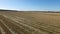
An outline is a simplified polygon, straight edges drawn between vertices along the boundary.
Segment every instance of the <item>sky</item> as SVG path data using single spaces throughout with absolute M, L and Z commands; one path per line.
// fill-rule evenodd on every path
M 0 9 L 5 9 L 18 10 L 27 10 L 40 11 L 60 11 L 60 0 L 0 0 Z

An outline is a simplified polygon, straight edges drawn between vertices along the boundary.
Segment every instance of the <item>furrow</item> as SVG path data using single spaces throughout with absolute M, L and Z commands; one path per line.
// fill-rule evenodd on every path
M 8 26 L 4 23 L 5 22 L 0 19 L 3 25 L 5 25 L 6 28 L 13 34 L 17 34 L 17 33 L 13 31 L 13 30 L 8 27 L 10 26 Z
M 34 34 L 36 32 L 40 32 L 44 34 L 45 33 L 46 34 L 50 32 L 41 32 L 40 29 L 35 28 L 23 23 L 21 23 L 15 20 L 16 19 L 11 19 L 11 20 L 16 22 L 17 25 L 17 23 L 23 26 L 33 30 L 34 32 L 35 30 Z M 4 15 L 4 17 L 5 17 L 9 19 L 10 18 Z
M 6 34 L 3 28 L 0 26 L 0 28 L 1 34 Z
M 53 33 L 60 33 L 60 29 L 56 27 L 55 28 L 52 24 L 52 26 L 47 24 L 42 24 L 38 27 L 35 27 L 41 29 L 42 29 L 48 32 Z M 14 19 L 13 20 L 17 21 L 17 24 L 19 20 L 15 19 L 13 18 L 15 17 L 10 17 Z M 31 25 L 34 27 L 36 26 Z M 20 23 L 19 22 L 19 24 L 20 24 Z M 37 26 L 38 26 L 38 25 L 37 24 Z M 52 28 L 52 29 L 51 30 L 51 28 Z

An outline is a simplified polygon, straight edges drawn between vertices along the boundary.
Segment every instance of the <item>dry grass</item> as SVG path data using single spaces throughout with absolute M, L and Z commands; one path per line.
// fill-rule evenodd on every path
M 5 22 L 8 22 L 6 23 L 10 28 L 11 28 L 16 31 L 15 32 L 18 32 L 19 33 L 20 31 L 23 32 L 23 34 L 25 33 L 25 34 L 41 34 L 41 33 L 39 33 L 41 31 L 41 32 L 43 32 L 44 34 L 56 34 L 56 33 L 59 34 L 60 33 L 60 13 L 42 13 L 42 12 L 0 12 L 0 14 L 5 16 L 8 17 L 8 19 L 4 21 L 4 19 L 2 19 L 2 17 L 1 17 L 2 20 Z M 12 22 L 11 21 L 14 21 L 14 23 L 16 23 L 15 25 L 14 24 L 12 25 Z M 16 24 L 18 24 L 19 26 L 21 26 L 20 28 Z M 23 24 L 21 24 L 22 22 Z M 28 25 L 27 27 L 26 25 Z M 17 30 L 16 28 L 18 28 Z M 28 30 L 27 32 L 26 30 Z M 34 33 L 34 32 L 36 32 L 36 33 Z M 10 24 L 10 25 L 7 24 Z M 22 25 L 25 24 L 25 25 Z M 35 31 L 32 31 L 35 30 Z M 16 22 L 16 21 L 18 21 Z M 9 23 L 9 22 L 11 22 Z M 28 26 L 30 26 L 28 27 Z M 15 27 L 17 27 L 15 28 Z M 24 29 L 24 28 L 26 28 Z M 36 29 L 38 29 L 36 30 Z M 39 30 L 37 31 L 37 30 Z M 30 31 L 28 32 L 28 31 Z M 38 31 L 40 31 L 38 32 Z M 9 20 L 8 19 L 9 19 Z M 17 23 L 18 22 L 18 23 Z M 25 27 L 24 27 L 25 26 Z M 31 27 L 31 28 L 30 28 Z M 23 28 L 23 29 L 22 28 Z M 29 29 L 30 29 L 30 30 Z M 33 32 L 33 33 L 32 32 Z

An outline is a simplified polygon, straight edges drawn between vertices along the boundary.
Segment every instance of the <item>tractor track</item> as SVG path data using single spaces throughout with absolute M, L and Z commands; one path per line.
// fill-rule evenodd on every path
M 15 15 L 12 13 L 6 13 L 8 14 L 3 15 L 5 14 L 1 15 L 0 16 L 0 33 L 2 34 L 60 34 L 60 27 L 48 24 L 42 23 L 39 24 L 35 22 L 34 24 L 34 21 L 29 21 L 31 20 L 18 16 L 17 15 L 19 14 Z M 25 23 L 25 21 L 26 21 L 26 22 Z M 29 22 L 31 23 L 28 23 Z M 4 32 L 5 32 L 6 33 L 4 33 Z M 7 32 L 8 32 L 9 33 L 7 33 Z
M 47 34 L 47 33 L 40 31 L 39 29 L 36 29 L 32 27 L 22 23 L 19 24 L 16 24 L 19 23 L 18 21 L 13 22 L 12 20 L 10 21 L 10 19 L 7 18 L 6 16 L 2 16 L 0 17 L 1 20 L 0 21 L 2 22 L 2 25 L 5 25 L 3 27 L 6 27 L 8 31 L 10 31 L 10 34 L 38 34 L 39 33 L 39 34 L 44 34 L 44 33 Z M 2 18 L 2 17 L 4 17 Z M 4 22 L 6 22 L 4 23 Z M 10 25 L 10 24 L 12 24 Z M 5 17 L 6 17 L 6 18 Z M 15 23 L 16 22 L 16 23 Z M 5 29 L 6 30 L 6 29 Z M 14 32 L 15 31 L 15 32 Z

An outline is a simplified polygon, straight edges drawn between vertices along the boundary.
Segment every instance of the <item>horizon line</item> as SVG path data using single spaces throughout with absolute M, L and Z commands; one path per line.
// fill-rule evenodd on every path
M 12 9 L 0 9 L 1 10 L 8 10 L 19 11 L 60 11 L 60 10 L 24 10 Z

